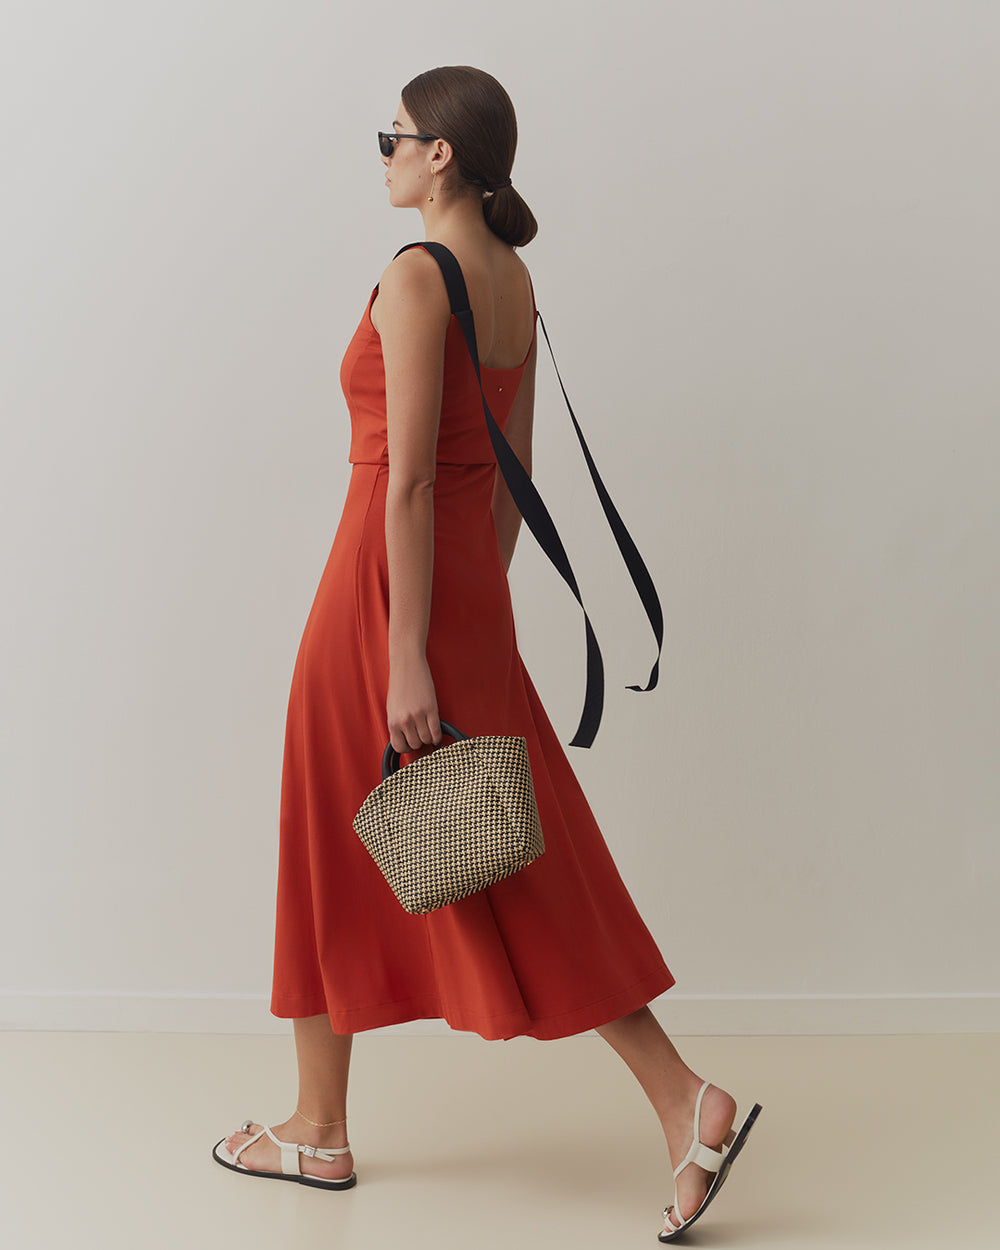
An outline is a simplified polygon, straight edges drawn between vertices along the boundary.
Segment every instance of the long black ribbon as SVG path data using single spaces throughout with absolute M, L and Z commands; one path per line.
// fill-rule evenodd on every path
M 486 423 L 498 465 L 518 509 L 532 533 L 577 600 L 584 615 L 587 650 L 585 701 L 580 721 L 570 745 L 587 748 L 593 743 L 602 718 L 604 694 L 604 667 L 599 645 L 563 544 L 554 522 L 531 479 L 492 416 L 483 389 L 473 316 L 464 279 L 458 261 L 445 245 L 431 241 L 406 245 L 397 254 L 418 246 L 428 251 L 439 264 L 446 286 L 452 311 L 460 325 L 479 384 Z M 560 375 L 543 321 L 543 332 L 570 415 L 600 501 L 657 640 L 658 652 L 646 686 L 631 685 L 628 690 L 648 691 L 656 687 L 663 635 L 662 611 L 652 579 L 599 474 L 574 413 Z
M 610 527 L 645 611 L 657 643 L 657 654 L 646 686 L 630 685 L 626 689 L 641 692 L 652 690 L 656 686 L 663 639 L 663 613 L 651 575 L 601 478 L 576 417 L 561 377 L 544 321 L 539 313 L 539 319 L 561 390 L 596 490 Z

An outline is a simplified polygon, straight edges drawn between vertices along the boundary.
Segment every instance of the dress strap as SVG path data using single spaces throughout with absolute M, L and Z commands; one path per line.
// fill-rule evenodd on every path
M 594 740 L 601 721 L 604 696 L 604 669 L 600 649 L 566 552 L 553 521 L 534 484 L 492 416 L 483 389 L 473 315 L 461 267 L 452 252 L 440 243 L 432 241 L 405 245 L 396 255 L 415 247 L 423 247 L 437 262 L 444 278 L 453 314 L 461 327 L 479 384 L 487 427 L 499 467 L 516 506 L 541 547 L 569 587 L 583 611 L 587 646 L 587 667 L 584 706 L 578 727 L 570 745 L 588 748 Z M 663 634 L 662 611 L 652 578 L 600 477 L 556 368 L 562 392 L 605 514 L 647 614 L 657 642 L 657 655 L 646 686 L 630 685 L 630 690 L 647 691 L 656 687 Z M 555 365 L 555 359 L 543 321 L 543 332 Z

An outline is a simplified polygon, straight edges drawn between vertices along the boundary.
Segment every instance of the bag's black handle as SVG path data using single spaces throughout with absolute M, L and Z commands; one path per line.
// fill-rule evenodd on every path
M 407 244 L 396 255 L 417 246 L 425 248 L 439 264 L 446 286 L 451 308 L 461 328 L 479 384 L 486 423 L 498 465 L 522 517 L 580 605 L 584 615 L 587 649 L 586 692 L 579 725 L 570 745 L 589 748 L 595 738 L 602 716 L 604 692 L 604 672 L 601 652 L 563 543 L 548 511 L 532 481 L 492 416 L 483 389 L 473 315 L 459 261 L 447 247 L 434 241 Z M 629 686 L 634 690 L 651 690 L 656 686 L 663 631 L 662 612 L 652 579 L 598 473 L 556 368 L 562 391 L 604 511 L 656 636 L 658 651 L 647 686 Z M 543 323 L 543 332 L 555 365 L 555 358 Z
M 394 750 L 390 741 L 385 748 L 382 763 L 382 780 L 385 780 L 399 769 L 400 754 Z M 444 720 L 440 720 L 440 724 L 443 735 L 450 737 L 455 741 L 467 740 L 468 736 Z

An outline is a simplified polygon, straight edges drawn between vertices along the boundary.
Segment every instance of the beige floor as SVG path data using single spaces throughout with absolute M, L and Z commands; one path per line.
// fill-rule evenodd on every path
M 403 1242 L 416 1249 L 651 1248 L 671 1186 L 659 1128 L 627 1069 L 594 1035 L 543 1043 L 526 1039 L 491 1044 L 461 1033 L 443 1037 L 360 1036 L 355 1043 L 349 1113 L 359 1184 L 340 1195 L 233 1175 L 211 1162 L 210 1147 L 247 1116 L 274 1122 L 288 1115 L 294 1078 L 291 1038 L 141 1034 L 0 1033 L 0 1226 L 4 1245 L 21 1250 L 187 1247 L 328 1247 L 367 1250 Z M 1000 1236 L 993 1194 L 1000 1112 L 1000 1036 L 687 1038 L 678 1042 L 693 1068 L 765 1109 L 721 1196 L 685 1243 L 693 1247 L 998 1247 Z

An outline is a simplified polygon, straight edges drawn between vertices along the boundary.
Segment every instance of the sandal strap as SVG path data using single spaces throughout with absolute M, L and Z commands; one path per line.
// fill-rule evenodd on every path
M 684 1160 L 674 1172 L 675 1180 L 683 1168 L 693 1163 L 710 1172 L 719 1172 L 726 1155 L 707 1146 L 698 1140 L 692 1146 Z
M 674 1170 L 673 1175 L 675 1180 L 685 1167 L 693 1163 L 711 1172 L 719 1172 L 726 1155 L 700 1142 L 700 1115 L 703 1098 L 711 1083 L 703 1082 L 698 1095 L 694 1114 L 693 1137 L 692 1145 L 681 1164 Z
M 675 1203 L 663 1209 L 664 1232 L 678 1233 L 688 1224 L 691 1217 L 684 1218 Z M 670 1210 L 680 1222 L 677 1226 L 673 1224 L 669 1214 Z
M 300 1154 L 326 1162 L 332 1162 L 337 1157 L 350 1152 L 350 1145 L 338 1148 L 322 1148 L 280 1141 L 268 1127 L 265 1131 L 272 1142 L 279 1147 L 281 1154 L 281 1167 L 284 1175 L 301 1175 Z
M 286 1175 L 301 1175 L 297 1145 L 293 1143 L 287 1143 L 279 1140 L 273 1133 L 269 1127 L 266 1132 L 270 1140 L 279 1147 L 281 1158 L 281 1172 Z
M 297 1148 L 299 1152 L 310 1157 L 314 1157 L 323 1161 L 332 1162 L 336 1157 L 350 1152 L 350 1145 L 339 1148 L 321 1148 L 303 1145 L 299 1144 Z
M 234 1163 L 238 1163 L 241 1153 L 260 1139 L 268 1130 L 262 1129 L 256 1134 L 252 1136 L 235 1151 L 232 1156 Z
M 279 1148 L 281 1155 L 281 1170 L 284 1175 L 301 1175 L 299 1156 L 301 1154 L 326 1162 L 331 1162 L 350 1151 L 350 1145 L 338 1148 L 322 1148 L 293 1143 L 283 1142 L 276 1137 L 270 1128 L 265 1126 L 240 1146 L 233 1154 L 233 1162 L 237 1163 L 242 1152 L 265 1135 Z

